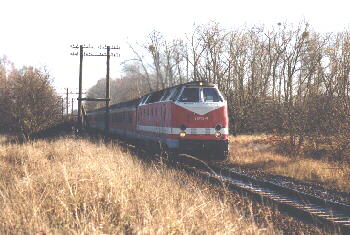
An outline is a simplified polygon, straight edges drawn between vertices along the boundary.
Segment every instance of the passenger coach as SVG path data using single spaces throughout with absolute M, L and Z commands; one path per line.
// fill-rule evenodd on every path
M 198 81 L 179 85 L 159 91 L 150 93 L 138 99 L 113 105 L 110 108 L 110 133 L 137 140 L 145 144 L 160 143 L 168 149 L 177 152 L 202 152 L 211 153 L 213 159 L 223 159 L 227 157 L 228 151 L 228 120 L 227 103 L 215 84 Z M 87 112 L 86 121 L 87 127 L 104 130 L 104 126 L 105 108 L 100 109 Z

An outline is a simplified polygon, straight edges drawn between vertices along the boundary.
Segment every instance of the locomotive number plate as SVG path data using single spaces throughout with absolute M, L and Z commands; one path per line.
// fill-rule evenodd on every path
M 208 117 L 194 117 L 194 120 L 199 121 L 203 121 L 208 120 Z

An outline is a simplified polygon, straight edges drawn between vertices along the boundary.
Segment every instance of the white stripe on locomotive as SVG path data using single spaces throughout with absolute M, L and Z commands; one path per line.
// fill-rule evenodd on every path
M 153 126 L 149 126 L 137 125 L 137 130 L 140 131 L 156 133 L 167 134 L 178 134 L 181 132 L 183 132 L 184 131 L 179 128 L 165 127 Z M 229 134 L 229 132 L 228 128 L 222 128 L 222 129 L 218 131 L 214 128 L 186 128 L 185 132 L 187 133 L 185 134 L 195 134 L 199 135 L 212 134 L 216 134 L 214 133 L 219 132 L 222 134 Z

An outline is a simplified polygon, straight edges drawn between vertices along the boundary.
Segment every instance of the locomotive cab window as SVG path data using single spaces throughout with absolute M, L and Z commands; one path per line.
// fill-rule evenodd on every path
M 169 100 L 174 101 L 176 100 L 181 90 L 181 87 L 176 87 L 178 88 L 173 88 L 172 91 L 171 95 L 169 96 Z
M 184 88 L 184 89 L 179 99 L 180 102 L 199 102 L 199 97 L 200 99 L 199 92 L 199 88 Z
M 173 91 L 169 89 L 165 91 L 162 98 L 161 97 L 161 101 L 164 101 L 168 99 L 168 98 L 171 94 L 171 91 Z
M 152 93 L 148 99 L 147 98 L 146 104 L 155 103 L 155 102 L 159 102 L 161 98 L 163 95 L 164 91 L 158 91 L 153 93 Z
M 146 100 L 148 96 L 146 96 L 148 95 L 144 96 L 141 100 L 139 104 L 140 105 L 144 104 L 144 103 Z
M 223 101 L 218 92 L 217 89 L 213 88 L 203 88 L 203 98 L 204 102 L 219 102 Z

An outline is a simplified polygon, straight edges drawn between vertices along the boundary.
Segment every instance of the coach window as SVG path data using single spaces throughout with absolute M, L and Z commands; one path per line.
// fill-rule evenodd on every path
M 131 118 L 131 113 L 129 112 L 127 112 L 127 116 L 126 119 L 127 117 L 126 122 L 129 123 Z
M 132 123 L 133 117 L 131 112 L 129 115 L 129 123 Z

